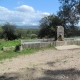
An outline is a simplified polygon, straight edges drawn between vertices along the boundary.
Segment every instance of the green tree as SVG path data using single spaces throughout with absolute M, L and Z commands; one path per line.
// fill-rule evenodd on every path
M 0 38 L 2 38 L 3 31 L 2 26 L 1 24 L 0 26 Z
M 17 36 L 15 34 L 16 25 L 12 24 L 8 22 L 7 22 L 2 26 L 3 32 L 3 38 L 7 39 L 8 40 L 13 40 L 17 38 Z
M 78 35 L 74 33 L 77 33 L 78 27 L 76 25 L 78 24 L 80 16 L 80 0 L 59 0 L 60 4 L 61 2 L 60 11 L 58 13 L 58 17 L 62 19 L 63 19 L 64 22 L 63 23 L 64 29 L 65 27 L 65 32 L 67 36 L 71 36 Z
M 37 35 L 41 38 L 46 36 L 47 37 L 51 38 L 55 36 L 55 30 L 56 26 L 62 25 L 63 21 L 63 20 L 54 15 L 48 15 L 50 16 L 43 17 L 40 21 L 40 28 L 39 35 Z
M 27 35 L 27 29 L 20 28 L 16 28 L 15 32 L 18 38 L 25 38 Z

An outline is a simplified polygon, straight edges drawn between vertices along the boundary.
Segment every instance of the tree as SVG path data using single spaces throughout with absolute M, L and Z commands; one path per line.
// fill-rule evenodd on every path
M 12 24 L 8 22 L 7 22 L 2 26 L 3 32 L 3 38 L 7 39 L 8 40 L 13 40 L 17 38 L 17 36 L 15 34 L 16 25 Z
M 60 11 L 58 13 L 58 17 L 62 19 L 63 19 L 64 23 L 63 21 L 63 25 L 65 29 L 66 34 L 71 33 L 69 35 L 73 36 L 77 34 L 74 34 L 78 31 L 75 31 L 79 29 L 78 28 L 76 25 L 78 24 L 80 16 L 80 0 L 59 0 L 60 4 L 61 2 Z M 69 31 L 70 31 L 70 32 L 69 33 Z
M 43 37 L 47 37 L 51 38 L 55 36 L 55 30 L 56 26 L 62 25 L 63 21 L 63 20 L 54 15 L 51 15 L 43 17 L 40 21 L 40 28 L 39 35 L 37 35 L 41 38 Z
M 0 25 L 0 26 L 0 40 L 2 37 L 3 32 L 2 25 Z
M 16 28 L 15 32 L 18 38 L 23 38 L 27 36 L 27 29 L 20 28 Z

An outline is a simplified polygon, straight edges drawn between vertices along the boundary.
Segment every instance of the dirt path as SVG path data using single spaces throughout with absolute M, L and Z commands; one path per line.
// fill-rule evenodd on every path
M 80 49 L 76 49 L 72 50 L 61 50 L 63 51 L 55 50 L 46 50 L 37 52 L 34 54 L 22 56 L 20 56 L 16 58 L 10 59 L 3 61 L 0 62 L 0 80 L 80 80 Z

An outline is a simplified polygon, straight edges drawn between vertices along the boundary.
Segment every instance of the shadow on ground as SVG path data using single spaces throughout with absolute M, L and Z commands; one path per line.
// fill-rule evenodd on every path
M 23 70 L 22 72 L 18 73 L 5 73 L 5 74 L 0 76 L 0 80 L 80 80 L 80 76 L 79 78 L 80 74 L 80 71 L 75 69 L 59 70 L 40 70 L 33 68 L 27 68 L 29 69 L 25 69 L 25 71 Z M 38 73 L 42 72 L 42 77 L 38 76 L 41 75 Z M 36 74 L 37 74 L 37 75 L 36 76 Z
M 19 73 L 5 73 L 5 74 L 0 76 L 0 80 L 17 80 L 19 76 Z

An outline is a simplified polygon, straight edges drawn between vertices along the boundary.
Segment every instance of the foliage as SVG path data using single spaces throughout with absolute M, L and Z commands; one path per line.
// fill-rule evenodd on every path
M 78 24 L 80 16 L 80 8 L 79 10 L 80 6 L 80 1 L 78 0 L 59 0 L 60 4 L 61 2 L 60 11 L 58 13 L 58 17 L 62 19 L 63 19 L 63 25 L 65 29 L 65 33 L 67 33 L 64 35 L 69 36 L 73 36 L 78 35 L 79 31 L 78 32 L 78 27 L 76 25 Z
M 35 34 L 31 34 L 31 39 L 37 38 L 37 35 Z
M 38 36 L 41 38 L 46 36 L 51 38 L 52 37 L 56 36 L 55 35 L 55 30 L 56 26 L 62 25 L 63 20 L 54 15 L 48 15 L 50 16 L 43 17 L 40 21 L 40 31 Z
M 3 25 L 0 25 L 0 39 L 10 40 L 21 39 L 30 39 L 34 37 L 37 37 L 39 32 L 39 29 L 37 29 L 31 28 L 33 29 L 29 28 L 31 29 L 27 28 L 29 29 L 25 28 L 21 28 L 17 27 L 18 26 L 12 23 L 7 22 Z M 33 34 L 34 34 L 34 35 L 33 36 Z
M 2 26 L 0 26 L 0 38 L 2 38 L 3 32 Z
M 3 32 L 3 38 L 5 38 L 7 40 L 12 40 L 16 39 L 15 31 L 16 27 L 17 26 L 13 24 L 6 22 L 8 23 L 6 23 L 2 26 Z
M 37 29 L 29 29 L 17 28 L 15 32 L 18 37 L 19 38 L 23 38 L 21 39 L 26 38 L 32 38 L 34 35 L 32 34 L 35 34 L 35 37 L 37 37 L 39 30 Z
M 17 38 L 22 38 L 27 36 L 27 29 L 19 28 L 18 28 L 15 30 L 15 34 L 19 37 Z
M 78 23 L 79 18 L 78 9 L 77 11 L 76 7 L 78 4 L 78 0 L 59 0 L 61 4 L 60 9 L 59 13 L 58 11 L 59 18 L 60 16 L 63 20 L 64 18 L 65 24 L 65 25 L 70 24 L 68 25 L 73 25 L 77 23 Z

